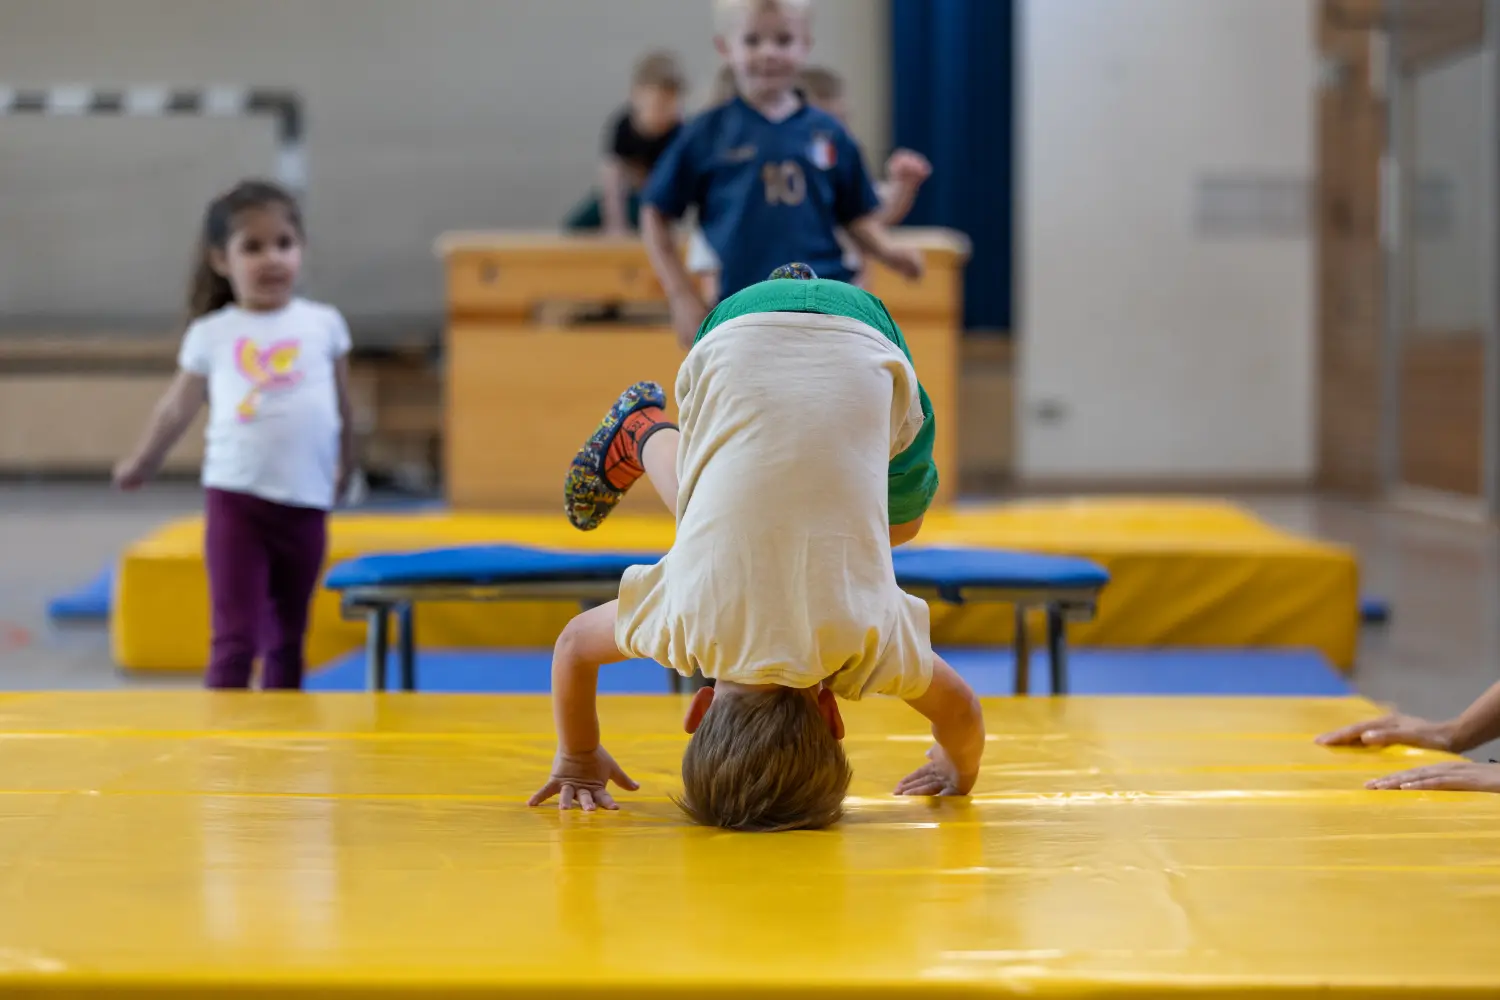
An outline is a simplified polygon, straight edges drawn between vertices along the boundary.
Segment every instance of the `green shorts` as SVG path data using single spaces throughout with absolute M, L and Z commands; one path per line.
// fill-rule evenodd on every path
M 694 342 L 722 323 L 745 315 L 774 312 L 805 312 L 853 318 L 883 333 L 911 361 L 910 351 L 901 332 L 879 298 L 849 283 L 827 279 L 766 281 L 746 288 L 725 299 L 711 312 L 700 327 Z M 911 523 L 927 512 L 939 487 L 939 476 L 934 461 L 935 422 L 930 398 L 918 382 L 924 425 L 911 445 L 890 461 L 888 478 L 890 523 L 896 525 Z

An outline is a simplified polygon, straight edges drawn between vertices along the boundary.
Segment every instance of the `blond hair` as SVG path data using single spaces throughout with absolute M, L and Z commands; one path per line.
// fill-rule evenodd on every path
M 714 700 L 684 753 L 682 764 L 684 792 L 677 804 L 695 821 L 703 825 L 748 832 L 772 832 L 824 828 L 840 820 L 852 772 L 841 745 L 814 700 L 803 690 L 780 687 L 767 690 L 750 690 Z
M 714 0 L 714 20 L 715 30 L 721 34 L 727 32 L 746 18 L 755 14 L 766 12 L 777 12 L 806 19 L 811 18 L 811 0 Z
M 681 93 L 685 88 L 685 75 L 676 56 L 672 52 L 658 51 L 646 53 L 635 65 L 632 77 L 632 87 L 653 87 L 673 93 Z
M 843 78 L 833 70 L 823 67 L 814 66 L 804 68 L 799 75 L 799 86 L 813 102 L 829 102 L 838 100 L 843 97 L 845 89 Z

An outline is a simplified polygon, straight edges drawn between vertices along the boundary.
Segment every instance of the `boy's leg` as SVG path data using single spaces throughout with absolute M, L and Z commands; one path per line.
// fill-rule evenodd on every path
M 638 479 L 647 472 L 643 454 L 654 437 L 666 430 L 676 431 L 676 425 L 665 416 L 666 395 L 658 384 L 642 381 L 632 386 L 621 395 L 589 440 L 575 457 L 565 482 L 565 513 L 576 528 L 587 531 L 598 527 Z M 652 448 L 654 471 L 661 475 L 666 465 L 653 457 L 663 449 Z M 667 490 L 671 497 L 670 505 L 675 509 L 676 485 L 674 472 Z M 675 433 L 672 463 L 675 468 Z
M 679 493 L 679 484 L 676 462 L 681 432 L 674 426 L 662 426 L 646 440 L 640 449 L 641 463 L 644 473 L 668 510 L 675 515 Z
M 674 433 L 654 449 L 647 445 L 662 432 L 677 429 L 665 416 L 665 392 L 655 383 L 640 382 L 625 391 L 574 460 L 565 484 L 565 509 L 571 522 L 582 531 L 596 528 L 641 475 L 648 474 L 667 507 L 675 513 L 678 495 L 675 458 L 678 435 Z M 813 280 L 818 276 L 811 267 L 795 261 L 775 269 L 769 279 Z M 645 453 L 652 452 L 649 469 Z

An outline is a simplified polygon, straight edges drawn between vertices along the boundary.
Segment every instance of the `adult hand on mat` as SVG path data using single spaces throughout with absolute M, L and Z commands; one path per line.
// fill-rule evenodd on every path
M 1463 761 L 1442 763 L 1415 768 L 1370 781 L 1365 787 L 1376 790 L 1444 790 L 1500 793 L 1500 764 Z
M 1463 749 L 1455 747 L 1453 722 L 1437 723 L 1402 714 L 1392 714 L 1380 718 L 1351 725 L 1318 737 L 1317 743 L 1326 746 L 1351 746 L 1382 747 L 1399 745 L 1450 752 Z
M 555 795 L 559 795 L 559 809 L 570 810 L 576 804 L 586 812 L 600 807 L 614 811 L 619 808 L 606 788 L 610 781 L 627 790 L 638 790 L 639 785 L 626 774 L 603 747 L 599 746 L 589 753 L 569 754 L 559 750 L 555 758 L 551 776 L 547 784 L 528 801 L 529 807 L 540 805 Z
M 967 795 L 976 782 L 978 774 L 977 769 L 971 774 L 963 775 L 941 746 L 934 745 L 927 753 L 928 763 L 905 777 L 899 782 L 895 790 L 895 795 L 930 796 L 934 795 L 953 796 Z

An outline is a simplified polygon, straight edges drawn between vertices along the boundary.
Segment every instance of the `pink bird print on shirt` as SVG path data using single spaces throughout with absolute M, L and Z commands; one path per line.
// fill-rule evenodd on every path
M 237 406 L 237 416 L 242 423 L 251 420 L 257 415 L 263 393 L 283 391 L 296 385 L 301 381 L 302 373 L 294 368 L 300 353 L 300 344 L 294 340 L 277 341 L 262 351 L 250 338 L 240 338 L 235 345 L 235 358 L 238 369 L 251 383 L 251 389 Z

